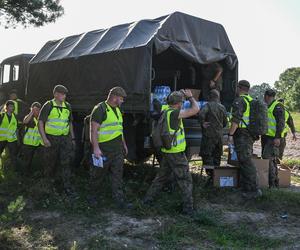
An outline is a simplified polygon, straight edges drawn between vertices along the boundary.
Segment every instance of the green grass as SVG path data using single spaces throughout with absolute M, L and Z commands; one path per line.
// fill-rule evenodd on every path
M 255 201 L 245 201 L 239 197 L 239 192 L 232 189 L 219 189 L 211 187 L 205 187 L 205 180 L 194 174 L 194 200 L 198 210 L 193 218 L 186 217 L 181 215 L 181 196 L 177 187 L 171 193 L 167 189 L 160 193 L 153 207 L 143 206 L 140 201 L 149 187 L 157 169 L 147 165 L 126 166 L 124 174 L 125 188 L 128 200 L 133 201 L 135 208 L 131 211 L 123 211 L 116 208 L 112 203 L 110 183 L 105 183 L 97 194 L 98 199 L 102 204 L 97 207 L 91 207 L 86 201 L 88 181 L 86 173 L 77 176 L 73 181 L 79 194 L 78 200 L 71 202 L 62 194 L 60 188 L 51 186 L 47 181 L 39 176 L 34 180 L 15 174 L 2 174 L 5 178 L 0 181 L 0 188 L 2 196 L 0 196 L 0 211 L 2 215 L 0 219 L 0 247 L 6 245 L 11 249 L 22 249 L 23 245 L 14 237 L 13 228 L 24 227 L 29 228 L 27 242 L 39 242 L 39 246 L 46 246 L 53 249 L 85 249 L 119 249 L 115 242 L 113 244 L 105 235 L 99 234 L 90 236 L 85 243 L 79 241 L 75 243 L 76 235 L 69 239 L 64 235 L 55 234 L 55 225 L 42 225 L 38 222 L 30 221 L 27 216 L 33 211 L 56 211 L 62 214 L 62 219 L 75 218 L 80 221 L 88 228 L 95 223 L 101 222 L 104 227 L 108 224 L 109 218 L 103 218 L 103 212 L 112 211 L 118 214 L 126 214 L 137 219 L 152 218 L 160 218 L 162 225 L 151 237 L 157 244 L 160 249 L 184 249 L 189 247 L 193 248 L 230 249 L 270 249 L 290 245 L 289 239 L 274 239 L 259 235 L 251 223 L 241 222 L 234 224 L 227 224 L 223 221 L 224 211 L 248 211 L 272 213 L 277 216 L 284 212 L 296 216 L 300 216 L 300 193 L 283 190 L 264 190 L 264 196 Z M 53 240 L 43 240 L 43 230 L 48 227 L 54 236 Z M 208 208 L 210 204 L 219 205 L 213 208 Z
M 297 132 L 300 132 L 300 113 L 298 112 L 291 112 L 291 114 L 293 118 L 295 126 Z

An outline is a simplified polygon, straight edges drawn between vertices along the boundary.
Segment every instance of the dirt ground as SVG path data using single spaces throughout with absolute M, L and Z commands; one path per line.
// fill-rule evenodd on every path
M 292 136 L 291 133 L 289 133 L 286 139 L 286 147 L 284 153 L 284 159 L 300 159 L 300 133 L 296 133 L 298 140 L 296 141 L 292 140 Z M 257 141 L 254 146 L 254 153 L 260 156 L 261 154 L 261 148 L 260 141 Z

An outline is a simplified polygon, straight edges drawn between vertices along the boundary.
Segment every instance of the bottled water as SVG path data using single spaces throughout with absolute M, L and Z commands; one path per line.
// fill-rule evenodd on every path
M 233 161 L 237 161 L 237 154 L 235 150 L 235 146 L 233 144 L 229 144 L 229 148 L 231 157 L 230 159 Z

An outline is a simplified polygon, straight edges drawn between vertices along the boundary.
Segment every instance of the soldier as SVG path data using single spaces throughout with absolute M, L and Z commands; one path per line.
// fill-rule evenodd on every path
M 44 173 L 47 178 L 56 178 L 56 167 L 60 164 L 62 172 L 62 178 L 66 194 L 74 195 L 74 191 L 70 183 L 71 171 L 71 163 L 73 156 L 73 146 L 75 146 L 75 138 L 73 130 L 72 119 L 73 121 L 72 114 L 71 105 L 65 101 L 68 91 L 66 87 L 62 85 L 56 85 L 53 90 L 54 99 L 48 101 L 43 105 L 38 118 L 38 126 L 40 134 L 41 135 L 44 147 Z
M 42 105 L 38 102 L 34 102 L 31 106 L 31 110 L 29 114 L 24 117 L 23 123 L 25 126 L 25 133 L 23 139 L 23 143 L 20 154 L 20 159 L 26 171 L 26 174 L 29 175 L 33 172 L 31 166 L 32 160 L 35 154 L 42 144 L 42 140 L 38 129 L 38 117 L 40 112 L 41 106 Z
M 273 89 L 269 89 L 265 91 L 264 100 L 268 106 L 268 130 L 266 134 L 262 136 L 261 140 L 262 148 L 262 159 L 269 159 L 270 163 L 269 164 L 269 187 L 278 187 L 279 182 L 278 177 L 277 163 L 277 159 L 279 156 L 279 149 L 281 141 L 284 135 L 285 121 L 285 110 L 283 105 L 275 99 L 276 93 Z
M 12 100 L 8 100 L 5 104 L 4 109 L 5 110 L 0 113 L 0 156 L 5 148 L 7 147 L 9 151 L 9 155 L 11 162 L 12 167 L 16 169 L 16 161 L 18 148 L 17 141 L 17 121 L 16 117 L 14 113 L 14 103 Z
M 228 139 L 228 144 L 232 144 L 234 143 L 240 167 L 240 184 L 243 191 L 243 197 L 249 199 L 258 197 L 262 195 L 261 189 L 258 189 L 257 174 L 255 166 L 251 158 L 253 153 L 253 148 L 254 140 L 247 129 L 249 123 L 250 113 L 250 102 L 252 101 L 252 97 L 248 94 L 250 87 L 249 81 L 244 80 L 239 81 L 237 90 L 239 97 L 236 98 L 233 103 L 232 112 L 231 126 L 229 130 Z
M 223 129 L 227 124 L 227 119 L 226 110 L 224 106 L 220 102 L 220 93 L 216 90 L 211 90 L 209 93 L 209 101 L 200 112 L 199 116 L 202 127 L 202 137 L 200 154 L 202 158 L 203 165 L 216 166 L 220 166 L 221 161 L 221 157 L 223 153 Z M 211 171 L 206 170 L 207 174 L 211 177 L 212 175 Z
M 184 129 L 182 119 L 196 115 L 199 111 L 199 107 L 190 90 L 175 91 L 170 94 L 167 101 L 169 106 L 162 115 L 166 115 L 169 130 L 170 134 L 176 134 L 175 141 L 170 149 L 162 148 L 162 156 L 161 165 L 156 176 L 145 197 L 142 202 L 145 204 L 151 204 L 154 198 L 162 189 L 168 180 L 170 175 L 173 174 L 177 183 L 179 186 L 183 194 L 183 213 L 190 215 L 193 213 L 193 200 L 192 193 L 193 187 L 191 173 L 190 175 L 188 162 L 185 153 L 186 145 Z M 191 109 L 181 110 L 182 104 L 185 96 L 191 102 L 192 106 Z
M 113 198 L 119 208 L 130 208 L 131 204 L 127 204 L 125 201 L 125 196 L 123 190 L 123 174 L 124 154 L 127 155 L 128 151 L 123 132 L 123 119 L 120 107 L 127 95 L 124 89 L 120 87 L 115 87 L 110 90 L 106 101 L 100 103 L 95 106 L 91 114 L 90 131 L 90 137 L 94 156 L 97 158 L 102 157 L 106 157 L 103 168 L 97 168 L 92 165 L 91 172 L 91 185 L 93 190 L 97 183 L 102 183 L 102 181 L 109 173 L 111 177 L 112 192 Z
M 15 108 L 14 113 L 15 114 L 19 124 L 21 125 L 23 121 L 24 116 L 28 113 L 29 109 L 29 107 L 27 103 L 26 103 L 22 100 L 18 98 L 17 91 L 16 89 L 12 89 L 10 93 L 9 94 L 9 99 L 13 101 L 14 103 Z
M 282 160 L 284 152 L 284 150 L 286 146 L 286 138 L 288 131 L 289 127 L 291 131 L 293 136 L 292 137 L 295 142 L 297 139 L 295 127 L 292 115 L 290 113 L 285 106 L 285 121 L 286 123 L 284 131 L 284 135 L 281 141 L 279 148 L 279 159 Z M 284 106 L 284 99 L 278 99 L 278 102 L 281 102 Z

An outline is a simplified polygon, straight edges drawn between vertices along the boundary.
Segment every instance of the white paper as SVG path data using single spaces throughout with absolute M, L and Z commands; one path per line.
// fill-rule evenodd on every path
M 103 161 L 102 157 L 96 158 L 94 154 L 92 154 L 93 164 L 96 168 L 97 167 L 103 168 Z
M 234 185 L 234 178 L 232 177 L 220 177 L 220 187 L 233 187 Z

